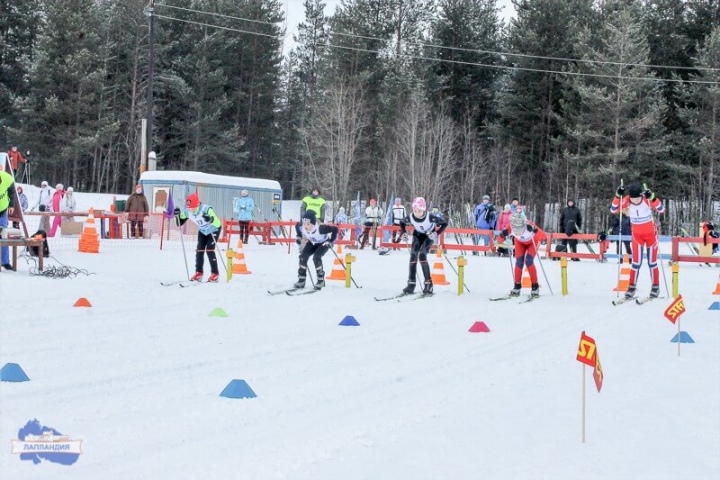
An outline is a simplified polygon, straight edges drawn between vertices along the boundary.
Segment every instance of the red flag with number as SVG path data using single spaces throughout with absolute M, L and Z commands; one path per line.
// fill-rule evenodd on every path
M 670 321 L 675 324 L 681 314 L 685 312 L 684 302 L 681 295 L 678 295 L 668 307 L 664 312 L 664 316 Z
M 581 362 L 585 364 L 594 368 L 596 365 L 596 345 L 595 340 L 591 337 L 585 334 L 585 330 L 581 334 L 580 342 L 576 359 Z

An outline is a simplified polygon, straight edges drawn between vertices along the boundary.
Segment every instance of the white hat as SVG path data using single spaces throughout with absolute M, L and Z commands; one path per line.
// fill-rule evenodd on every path
M 72 193 L 74 191 L 73 187 L 67 187 L 69 188 L 65 191 L 68 193 Z
M 46 187 L 48 186 L 48 182 L 46 181 L 42 181 L 41 183 L 41 187 Z
M 63 184 L 59 183 L 58 183 L 55 188 L 58 190 L 62 190 L 64 188 Z

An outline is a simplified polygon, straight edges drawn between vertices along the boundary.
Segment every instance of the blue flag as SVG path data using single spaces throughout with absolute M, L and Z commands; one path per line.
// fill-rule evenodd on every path
M 174 205 L 172 197 L 172 192 L 169 192 L 168 202 L 167 205 L 167 209 L 164 213 L 165 217 L 169 219 L 173 217 L 174 215 Z

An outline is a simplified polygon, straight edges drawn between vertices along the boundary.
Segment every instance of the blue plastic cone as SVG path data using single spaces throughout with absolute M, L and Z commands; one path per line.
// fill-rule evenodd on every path
M 357 321 L 353 316 L 347 316 L 338 324 L 341 326 L 358 326 L 360 325 Z
M 254 398 L 257 396 L 254 392 L 246 382 L 246 381 L 239 379 L 233 379 L 225 388 L 220 395 L 221 397 L 232 398 Z
M 707 309 L 710 310 L 720 310 L 720 302 L 715 302 Z
M 688 333 L 684 331 L 682 331 L 677 334 L 673 338 L 670 342 L 676 343 L 680 342 L 681 343 L 695 343 L 694 341 Z
M 19 365 L 15 363 L 9 363 L 0 368 L 0 381 L 15 382 L 20 382 L 29 381 L 28 377 Z

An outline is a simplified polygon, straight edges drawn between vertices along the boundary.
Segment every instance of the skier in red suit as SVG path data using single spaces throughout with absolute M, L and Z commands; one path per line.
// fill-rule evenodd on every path
M 628 195 L 624 195 L 626 189 L 621 185 L 617 190 L 610 209 L 612 214 L 616 214 L 627 209 L 627 214 L 630 219 L 632 235 L 632 259 L 629 286 L 625 294 L 625 298 L 634 298 L 636 291 L 636 282 L 642 262 L 643 246 L 647 251 L 648 265 L 650 269 L 652 282 L 650 297 L 655 298 L 659 296 L 659 270 L 657 261 L 658 253 L 658 233 L 653 217 L 653 210 L 662 215 L 665 210 L 662 201 L 646 186 L 636 182 L 628 186 Z

